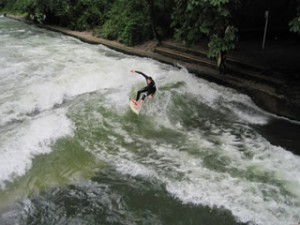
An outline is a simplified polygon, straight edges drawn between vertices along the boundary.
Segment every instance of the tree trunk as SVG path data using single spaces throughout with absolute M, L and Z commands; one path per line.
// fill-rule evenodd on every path
M 154 38 L 159 44 L 160 42 L 161 41 L 156 28 L 154 13 L 154 0 L 146 0 L 148 4 L 148 9 L 150 20 L 152 32 Z

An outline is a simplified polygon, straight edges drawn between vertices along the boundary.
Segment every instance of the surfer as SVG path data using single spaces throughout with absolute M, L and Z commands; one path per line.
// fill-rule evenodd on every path
M 152 99 L 156 91 L 156 86 L 154 80 L 153 81 L 152 77 L 148 76 L 142 72 L 132 69 L 130 72 L 134 74 L 135 73 L 137 73 L 143 76 L 146 80 L 147 86 L 144 87 L 139 90 L 138 90 L 136 98 L 136 99 L 132 101 L 137 105 L 139 101 L 140 97 L 141 94 L 144 93 L 141 99 L 140 104 L 142 105 L 146 97 L 148 97 L 148 99 Z

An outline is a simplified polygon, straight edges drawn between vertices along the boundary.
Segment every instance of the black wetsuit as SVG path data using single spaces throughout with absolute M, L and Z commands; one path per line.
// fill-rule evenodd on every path
M 134 71 L 137 73 L 142 75 L 146 80 L 146 83 L 149 78 L 152 81 L 148 84 L 147 82 L 147 86 L 144 87 L 137 92 L 136 102 L 137 101 L 138 101 L 140 97 L 141 93 L 146 92 L 144 96 L 143 94 L 142 100 L 145 100 L 146 97 L 150 95 L 154 95 L 155 91 L 156 93 L 156 88 L 154 80 L 150 77 L 143 73 L 139 71 Z

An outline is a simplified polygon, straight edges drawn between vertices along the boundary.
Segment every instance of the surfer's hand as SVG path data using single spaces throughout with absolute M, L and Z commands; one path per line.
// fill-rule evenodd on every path
M 136 70 L 132 69 L 129 71 L 133 74 L 136 72 L 134 71 Z

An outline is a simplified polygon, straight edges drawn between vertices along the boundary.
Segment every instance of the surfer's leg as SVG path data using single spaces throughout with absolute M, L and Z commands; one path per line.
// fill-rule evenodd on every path
M 140 94 L 143 92 L 139 90 L 137 93 L 136 101 L 138 101 L 140 97 Z
M 140 89 L 137 93 L 136 101 L 138 101 L 140 97 L 141 93 L 145 92 L 146 91 L 148 90 L 146 88 L 148 87 L 143 87 L 145 88 Z
M 142 97 L 143 102 L 148 95 L 148 93 L 144 93 Z

